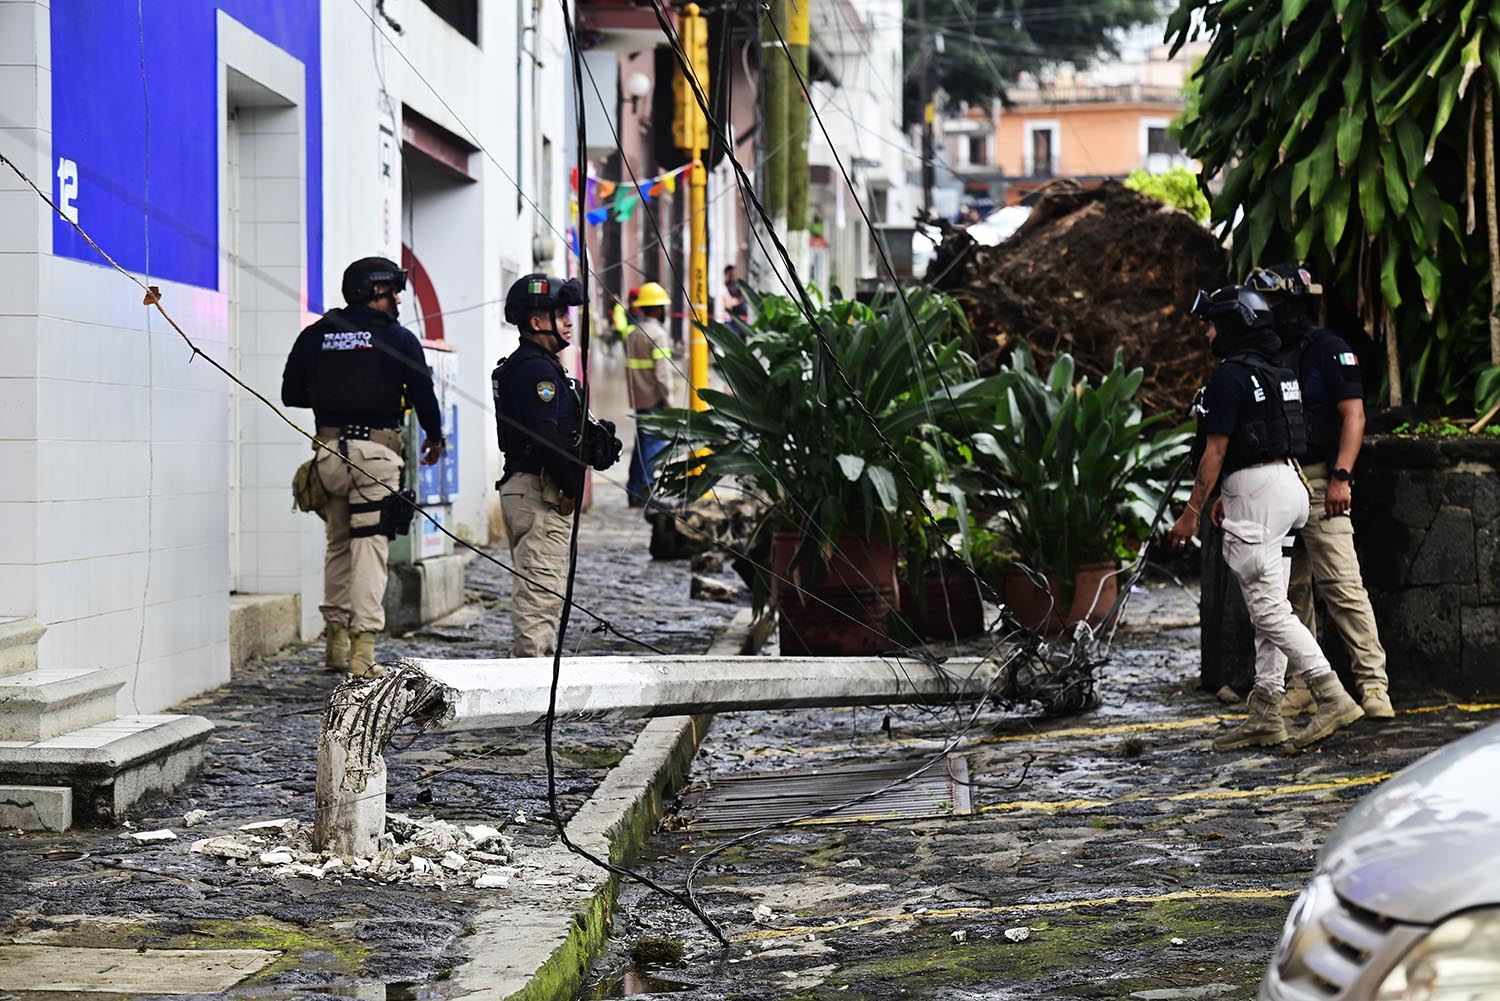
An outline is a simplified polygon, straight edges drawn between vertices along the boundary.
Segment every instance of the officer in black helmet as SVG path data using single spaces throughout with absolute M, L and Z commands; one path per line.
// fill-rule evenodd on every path
M 1353 469 L 1362 444 L 1365 424 L 1364 389 L 1356 353 L 1340 336 L 1316 324 L 1314 298 L 1323 291 L 1302 265 L 1286 263 L 1255 270 L 1245 283 L 1263 294 L 1271 305 L 1281 343 L 1282 363 L 1298 373 L 1308 428 L 1308 449 L 1298 457 L 1312 492 L 1311 512 L 1293 553 L 1288 596 L 1299 619 L 1315 633 L 1314 594 L 1321 599 L 1347 648 L 1366 718 L 1389 719 L 1396 715 L 1389 699 L 1386 659 L 1356 553 L 1352 520 Z M 1311 694 L 1291 677 L 1281 711 L 1285 717 L 1313 711 Z
M 584 304 L 580 282 L 539 273 L 522 277 L 508 290 L 504 319 L 520 329 L 518 350 L 498 363 L 492 375 L 499 445 L 506 459 L 499 489 L 502 515 L 518 577 L 512 603 L 513 657 L 546 656 L 554 652 L 572 515 L 581 496 L 586 465 L 602 471 L 617 462 L 622 448 L 611 422 L 598 420 L 585 413 L 576 383 L 568 375 L 557 355 L 571 343 L 573 322 L 568 308 Z
M 408 274 L 388 258 L 370 257 L 353 262 L 344 272 L 342 288 L 347 307 L 331 310 L 299 334 L 285 365 L 281 399 L 286 406 L 313 408 L 319 440 L 330 447 L 317 450 L 316 471 L 330 499 L 319 513 L 326 522 L 324 601 L 320 607 L 326 621 L 326 665 L 358 677 L 374 673 L 374 635 L 383 629 L 389 537 L 409 523 L 411 508 L 398 497 L 405 459 L 400 431 L 408 402 L 414 408 L 426 437 L 420 462 L 434 464 L 445 451 L 439 408 L 421 344 L 415 335 L 396 321 Z
M 1256 675 L 1246 722 L 1213 740 L 1214 749 L 1275 745 L 1289 739 L 1281 713 L 1286 661 L 1305 680 L 1318 705 L 1311 723 L 1294 737 L 1297 746 L 1307 746 L 1364 715 L 1344 691 L 1311 633 L 1294 615 L 1287 596 L 1289 558 L 1294 535 L 1308 518 L 1308 491 L 1292 458 L 1305 448 L 1305 429 L 1299 384 L 1294 373 L 1276 364 L 1279 344 L 1269 304 L 1261 294 L 1244 286 L 1228 286 L 1209 294 L 1200 292 L 1191 312 L 1208 323 L 1210 349 L 1222 361 L 1195 403 L 1197 473 L 1187 506 L 1170 531 L 1170 542 L 1179 549 L 1198 533 L 1201 513 L 1222 478 L 1224 562 L 1239 581 L 1255 632 Z

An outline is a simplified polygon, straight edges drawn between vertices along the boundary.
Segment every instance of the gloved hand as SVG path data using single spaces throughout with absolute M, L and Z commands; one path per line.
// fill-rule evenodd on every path
M 590 467 L 602 472 L 614 465 L 619 459 L 623 449 L 623 443 L 615 436 L 616 425 L 610 420 L 590 420 L 588 446 Z

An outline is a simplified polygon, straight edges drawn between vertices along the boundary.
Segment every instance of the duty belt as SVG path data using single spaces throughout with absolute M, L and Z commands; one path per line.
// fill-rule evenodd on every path
M 400 433 L 393 429 L 349 424 L 342 427 L 323 427 L 318 429 L 318 436 L 321 440 L 328 441 L 336 439 L 343 441 L 352 440 L 368 440 L 384 446 L 400 454 L 404 451 L 404 442 Z

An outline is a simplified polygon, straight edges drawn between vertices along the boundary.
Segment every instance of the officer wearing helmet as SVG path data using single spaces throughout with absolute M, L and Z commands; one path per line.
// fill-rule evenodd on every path
M 564 569 L 569 543 L 571 517 L 581 496 L 586 465 L 602 471 L 617 462 L 621 448 L 612 423 L 596 420 L 585 412 L 576 385 L 556 356 L 570 344 L 573 326 L 569 308 L 584 304 L 580 282 L 539 273 L 523 276 L 507 292 L 504 319 L 520 328 L 520 342 L 516 351 L 499 362 L 491 375 L 499 443 L 505 458 L 503 475 L 498 484 L 502 515 L 513 561 L 519 574 L 512 603 L 513 657 L 546 656 L 555 650 L 557 624 L 563 603 Z
M 1365 715 L 1375 720 L 1395 717 L 1389 698 L 1385 656 L 1355 550 L 1351 516 L 1353 470 L 1362 442 L 1365 424 L 1364 391 L 1357 355 L 1341 337 L 1316 324 L 1313 297 L 1323 292 L 1303 266 L 1287 263 L 1256 270 L 1245 280 L 1270 302 L 1281 342 L 1282 364 L 1298 372 L 1308 430 L 1308 448 L 1299 460 L 1312 492 L 1311 513 L 1292 556 L 1289 597 L 1297 616 L 1315 633 L 1314 594 L 1321 599 L 1347 647 Z M 1286 717 L 1312 711 L 1312 697 L 1296 678 L 1289 678 L 1282 711 Z
M 636 322 L 627 339 L 626 360 L 627 386 L 630 404 L 637 415 L 643 415 L 671 405 L 674 387 L 673 377 L 674 365 L 670 338 L 664 324 L 670 297 L 665 288 L 656 282 L 647 282 L 639 288 L 633 302 Z M 644 507 L 649 499 L 655 459 L 667 445 L 665 440 L 648 432 L 637 423 L 637 432 L 627 483 L 628 500 L 631 507 Z
M 408 273 L 386 257 L 369 257 L 351 263 L 343 274 L 342 289 L 347 306 L 331 310 L 300 333 L 288 357 L 283 375 L 282 398 L 284 405 L 314 409 L 319 447 L 315 468 L 329 499 L 320 513 L 326 524 L 324 599 L 321 608 L 326 624 L 325 665 L 360 677 L 374 673 L 374 635 L 383 629 L 389 538 L 409 525 L 412 506 L 399 497 L 405 460 L 400 429 L 409 402 L 425 434 L 422 464 L 436 463 L 445 450 L 439 407 L 421 344 L 415 335 L 396 321 Z
M 1192 312 L 1207 323 L 1210 348 L 1221 362 L 1195 403 L 1197 472 L 1187 506 L 1170 531 L 1170 542 L 1179 549 L 1198 533 L 1201 512 L 1217 485 L 1222 485 L 1224 560 L 1239 582 L 1255 632 L 1256 673 L 1245 722 L 1212 741 L 1215 749 L 1274 745 L 1289 739 L 1281 713 L 1286 661 L 1305 680 L 1318 706 L 1312 720 L 1293 740 L 1305 747 L 1364 715 L 1345 692 L 1310 631 L 1295 617 L 1287 597 L 1288 563 L 1295 532 L 1308 520 L 1308 493 L 1293 458 L 1304 450 L 1306 437 L 1299 382 L 1293 372 L 1277 364 L 1279 344 L 1270 305 L 1260 293 L 1244 286 L 1228 286 L 1209 294 L 1200 292 Z

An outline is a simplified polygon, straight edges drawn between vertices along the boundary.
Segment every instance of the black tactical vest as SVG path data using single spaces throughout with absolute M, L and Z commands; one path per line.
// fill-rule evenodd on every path
M 492 371 L 491 380 L 496 420 L 498 445 L 502 453 L 522 458 L 529 457 L 535 445 L 535 438 L 521 429 L 526 423 L 523 415 L 517 412 L 509 384 L 515 361 L 521 349 L 517 353 L 501 358 Z M 560 363 L 553 356 L 548 356 L 555 371 L 559 391 L 570 393 L 575 413 L 583 409 L 576 380 L 568 376 Z
M 324 315 L 317 327 L 322 340 L 317 358 L 313 383 L 313 404 L 316 411 L 336 414 L 401 413 L 404 408 L 404 375 L 400 353 L 391 342 L 390 331 L 394 321 L 382 322 L 373 316 L 363 326 L 352 323 L 340 310 L 334 309 Z
M 1309 408 L 1304 400 L 1304 410 L 1309 450 L 1314 453 L 1324 453 L 1337 450 L 1340 441 L 1343 419 L 1336 403 L 1330 400 L 1316 409 Z M 1281 357 L 1282 363 L 1291 365 L 1301 376 L 1303 356 L 1314 348 L 1320 337 L 1328 332 L 1323 328 L 1310 325 L 1295 347 L 1283 353 Z
M 513 356 L 505 356 L 498 361 L 491 374 L 492 393 L 495 409 L 498 445 L 501 452 L 505 455 L 519 458 L 529 451 L 530 442 L 522 435 L 517 434 L 517 429 L 514 424 L 515 418 L 508 405 L 509 393 L 506 383 L 507 367 Z
M 1299 380 L 1295 371 L 1280 366 L 1257 354 L 1247 352 L 1232 356 L 1226 361 L 1237 363 L 1250 370 L 1252 391 L 1256 402 L 1262 405 L 1257 417 L 1240 421 L 1231 435 L 1225 462 L 1225 471 L 1229 472 L 1275 460 L 1303 455 L 1307 451 L 1308 440 Z

